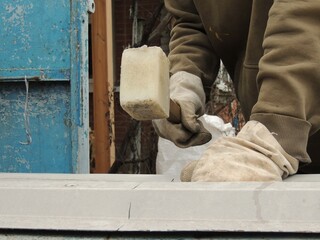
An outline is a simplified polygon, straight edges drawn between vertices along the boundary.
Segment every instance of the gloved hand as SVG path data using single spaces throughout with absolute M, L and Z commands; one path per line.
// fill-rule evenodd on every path
M 179 124 L 172 123 L 165 119 L 161 119 L 153 120 L 153 125 L 158 135 L 173 142 L 178 147 L 184 148 L 192 146 L 201 145 L 211 140 L 211 134 L 203 127 L 202 122 L 197 119 L 204 114 L 205 108 L 205 95 L 202 84 L 201 79 L 195 75 L 182 71 L 171 76 L 170 81 L 170 98 L 180 106 L 181 110 L 181 120 Z
M 298 169 L 299 161 L 286 153 L 274 137 L 263 124 L 256 121 L 248 121 L 236 137 L 223 137 L 213 142 L 198 161 L 193 161 L 184 168 L 181 173 L 181 181 L 206 181 L 211 182 L 234 181 L 280 181 L 285 178 L 296 173 Z

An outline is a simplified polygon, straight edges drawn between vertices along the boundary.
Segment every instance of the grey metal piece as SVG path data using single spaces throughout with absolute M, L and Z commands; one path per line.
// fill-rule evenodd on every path
M 94 0 L 87 0 L 88 2 L 88 12 L 92 14 L 93 13 L 95 12 L 95 4 Z
M 276 233 L 320 233 L 320 187 L 320 175 L 304 175 L 293 177 L 289 180 L 284 182 L 200 183 L 189 183 L 171 182 L 171 178 L 163 176 L 141 175 L 77 175 L 19 174 L 0 174 L 0 229 L 19 229 L 93 231 L 147 232 L 151 231 L 166 232 L 250 232 L 261 233 L 265 232 Z

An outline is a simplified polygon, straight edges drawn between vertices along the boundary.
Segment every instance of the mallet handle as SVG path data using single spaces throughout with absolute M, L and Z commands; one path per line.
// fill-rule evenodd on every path
M 169 118 L 168 116 L 167 120 L 173 123 L 176 123 L 177 124 L 181 122 L 181 109 L 179 105 L 171 99 L 170 98 L 170 103 Z

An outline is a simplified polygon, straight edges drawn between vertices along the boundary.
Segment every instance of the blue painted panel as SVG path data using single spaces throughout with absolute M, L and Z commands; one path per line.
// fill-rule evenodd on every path
M 70 173 L 89 173 L 89 139 L 88 108 L 88 25 L 87 0 L 0 0 L 0 172 Z M 29 84 L 29 90 L 27 118 L 25 109 L 26 99 L 25 76 Z M 31 132 L 32 144 L 23 144 L 27 139 L 26 130 Z M 26 118 L 29 123 L 26 128 Z
M 29 85 L 28 110 L 30 133 L 32 140 L 32 144 L 24 144 L 27 140 L 24 115 L 25 111 L 26 91 L 24 83 L 0 83 L 0 158 L 0 172 L 34 172 L 39 173 L 44 172 L 57 173 L 59 172 L 68 173 L 72 172 L 71 139 L 71 131 L 70 94 L 70 87 L 68 83 L 47 83 L 31 82 Z
M 43 1 L 35 0 L 0 0 L 1 15 L 0 20 L 0 52 L 4 57 L 0 57 L 0 80 L 7 79 L 17 78 L 25 76 L 41 76 L 42 80 L 50 80 L 54 79 L 61 80 L 66 80 L 70 79 L 70 68 L 71 64 L 70 53 L 70 31 L 71 27 L 70 0 L 47 0 Z

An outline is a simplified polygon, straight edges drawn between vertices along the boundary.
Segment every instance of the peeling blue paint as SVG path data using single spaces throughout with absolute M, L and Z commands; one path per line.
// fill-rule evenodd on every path
M 0 127 L 1 131 L 0 140 L 0 172 L 61 172 L 68 173 L 72 172 L 71 137 L 70 127 L 64 123 L 71 120 L 70 101 L 70 95 L 67 93 L 71 90 L 69 84 L 66 82 L 62 84 L 46 83 L 30 83 L 29 104 L 29 110 L 30 130 L 33 141 L 31 145 L 23 145 L 19 143 L 26 140 L 23 115 L 25 99 L 25 88 L 23 83 L 0 83 L 0 119 L 1 120 Z
M 84 173 L 89 171 L 88 116 L 88 26 L 82 23 L 82 19 L 88 23 L 87 0 L 0 0 L 0 133 L 0 172 Z M 32 144 L 26 145 L 20 144 L 26 140 L 25 111 L 26 95 L 25 82 L 25 77 L 29 78 L 28 117 L 32 139 Z
M 58 79 L 66 79 L 70 78 L 70 68 L 71 64 L 70 51 L 70 30 L 71 26 L 70 9 L 70 0 L 45 0 L 45 5 L 42 1 L 32 0 L 0 0 L 1 15 L 0 22 L 0 52 L 7 58 L 0 58 L 0 79 L 21 76 L 16 73 L 23 70 L 26 76 L 32 76 L 34 72 L 45 71 L 47 80 Z M 61 75 L 60 69 L 63 69 L 65 74 Z

